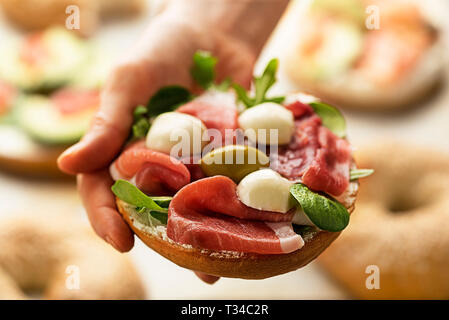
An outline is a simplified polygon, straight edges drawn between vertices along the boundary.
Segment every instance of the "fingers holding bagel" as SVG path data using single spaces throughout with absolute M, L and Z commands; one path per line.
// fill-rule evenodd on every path
M 127 252 L 134 246 L 134 234 L 116 210 L 115 199 L 110 189 L 113 182 L 106 170 L 93 173 L 85 174 L 79 174 L 77 177 L 78 187 L 81 198 L 88 215 L 91 224 L 96 233 L 107 242 L 120 252 Z

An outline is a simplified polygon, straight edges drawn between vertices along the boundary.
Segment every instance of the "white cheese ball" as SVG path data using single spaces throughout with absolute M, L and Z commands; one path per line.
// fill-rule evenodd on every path
M 201 153 L 202 149 L 208 141 L 206 132 L 207 128 L 200 120 L 190 115 L 177 112 L 168 112 L 162 114 L 155 118 L 147 135 L 146 140 L 146 144 L 147 148 L 177 157 L 186 157 Z
M 294 132 L 294 117 L 291 111 L 278 104 L 270 102 L 266 102 L 248 109 L 241 113 L 238 120 L 240 125 L 244 130 L 250 140 L 254 142 L 258 142 L 269 145 L 280 144 L 288 144 L 290 141 Z M 277 135 L 270 135 L 270 129 L 273 129 L 277 131 Z M 253 129 L 257 135 L 250 134 L 246 131 Z M 265 134 L 260 130 L 265 128 Z
M 289 211 L 294 206 L 294 201 L 290 193 L 290 188 L 293 183 L 286 179 L 276 172 L 270 169 L 263 169 L 251 173 L 241 180 L 237 187 L 237 193 L 239 198 L 246 206 L 260 210 L 271 211 L 285 213 Z

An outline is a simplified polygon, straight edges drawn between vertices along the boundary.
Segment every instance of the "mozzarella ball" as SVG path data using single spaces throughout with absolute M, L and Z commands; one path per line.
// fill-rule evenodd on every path
M 247 109 L 239 117 L 239 124 L 245 131 L 249 139 L 254 142 L 258 142 L 269 145 L 280 144 L 288 144 L 290 141 L 294 132 L 294 118 L 292 112 L 277 103 L 267 102 Z M 270 129 L 277 130 L 277 136 L 270 134 Z M 257 134 L 250 134 L 246 132 L 252 129 Z M 265 128 L 265 134 L 260 130 Z
M 200 120 L 190 115 L 177 112 L 168 112 L 162 114 L 155 118 L 147 135 L 146 140 L 146 144 L 147 148 L 177 157 L 186 157 L 201 153 L 203 148 L 208 141 L 206 132 L 207 128 Z
M 289 211 L 294 205 L 294 201 L 290 193 L 290 188 L 293 183 L 286 179 L 276 172 L 270 169 L 263 169 L 251 173 L 241 180 L 237 187 L 237 193 L 240 201 L 249 207 L 261 210 L 271 211 L 285 213 Z

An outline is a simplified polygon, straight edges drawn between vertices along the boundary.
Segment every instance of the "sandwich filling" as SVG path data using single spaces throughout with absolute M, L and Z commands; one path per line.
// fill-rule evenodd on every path
M 299 96 L 268 98 L 264 96 L 268 88 L 258 87 L 256 78 L 255 98 L 250 97 L 234 84 L 235 94 L 230 89 L 220 92 L 211 87 L 201 96 L 179 103 L 168 112 L 148 116 L 152 101 L 150 100 L 147 110 L 136 108 L 132 141 L 110 167 L 111 176 L 116 182 L 112 189 L 118 198 L 132 207 L 139 223 L 156 228 L 165 228 L 166 236 L 175 243 L 213 251 L 230 251 L 263 254 L 285 254 L 301 249 L 304 245 L 304 230 L 311 229 L 335 232 L 343 230 L 349 222 L 349 211 L 335 198 L 344 197 L 351 188 L 351 176 L 359 171 L 353 169 L 350 145 L 345 138 L 345 122 L 338 110 L 317 100 L 303 99 Z M 273 84 L 277 60 L 272 60 L 261 76 Z M 366 176 L 368 172 L 359 172 L 358 177 Z

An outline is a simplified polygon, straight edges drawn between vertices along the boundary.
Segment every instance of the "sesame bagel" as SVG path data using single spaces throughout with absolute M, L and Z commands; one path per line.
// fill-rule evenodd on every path
M 39 214 L 2 218 L 0 225 L 0 299 L 26 299 L 28 293 L 36 293 L 40 299 L 141 299 L 145 297 L 143 286 L 135 269 L 128 257 L 117 252 L 97 237 L 88 226 L 75 219 L 68 216 L 49 214 L 39 212 Z
M 419 147 L 404 146 L 403 144 L 382 142 L 360 150 L 356 153 L 356 159 L 360 165 L 375 169 L 375 174 L 361 183 L 356 216 L 355 214 L 347 231 L 318 260 L 325 269 L 357 297 L 367 299 L 447 299 L 449 295 L 449 274 L 446 269 L 449 264 L 449 200 L 449 155 Z M 378 288 L 366 284 L 372 271 L 369 266 L 378 267 Z

